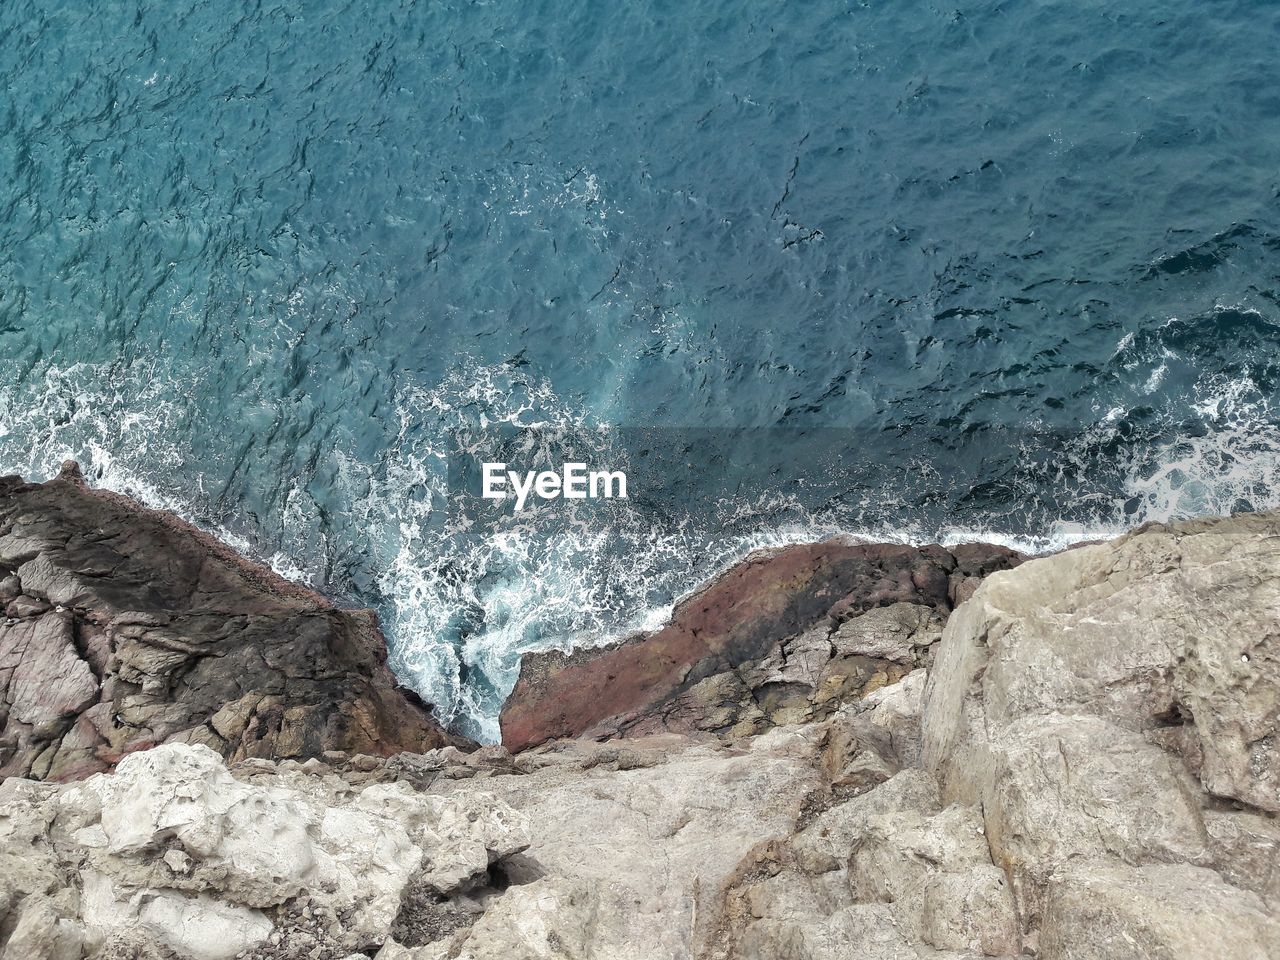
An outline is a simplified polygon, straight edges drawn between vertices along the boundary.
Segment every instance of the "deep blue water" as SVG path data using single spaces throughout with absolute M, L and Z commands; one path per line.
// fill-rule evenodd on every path
M 381 610 L 401 675 L 464 727 L 487 736 L 522 649 L 591 641 L 660 616 L 666 604 L 752 545 L 840 532 L 915 540 L 985 535 L 1041 549 L 1149 519 L 1280 505 L 1280 3 L 1229 0 L 813 3 L 637 2 L 62 3 L 10 0 L 0 7 L 0 469 L 45 477 L 73 456 L 101 483 L 175 509 L 344 600 Z M 441 511 L 443 457 L 450 431 L 505 423 L 624 433 L 622 457 L 656 454 L 686 468 L 584 519 L 555 510 L 464 532 Z

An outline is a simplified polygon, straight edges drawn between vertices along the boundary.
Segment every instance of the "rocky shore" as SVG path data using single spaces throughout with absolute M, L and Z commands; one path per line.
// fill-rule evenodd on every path
M 308 758 L 332 749 L 383 755 L 465 742 L 442 732 L 425 705 L 398 686 L 386 664 L 386 645 L 372 612 L 339 610 L 321 596 L 282 579 L 169 514 L 144 509 L 126 498 L 87 488 L 76 465 L 70 462 L 59 477 L 45 484 L 30 484 L 11 476 L 0 483 L 0 775 L 69 781 L 108 770 L 128 753 L 170 742 L 204 743 L 225 758 Z
M 661 731 L 684 733 L 707 730 L 732 737 L 758 733 L 778 724 L 811 721 L 831 714 L 840 704 L 897 681 L 927 661 L 952 608 L 970 596 L 985 575 L 1016 566 L 1026 558 L 1004 547 L 970 543 L 950 550 L 937 546 L 845 543 L 835 540 L 755 553 L 679 604 L 666 627 L 606 647 L 526 655 L 518 682 L 501 710 L 502 743 L 514 752 L 560 737 L 633 737 Z
M 1033 560 L 987 545 L 951 548 L 821 543 L 753 556 L 683 602 L 666 628 L 600 650 L 529 657 L 503 715 L 503 747 L 454 741 L 391 679 L 372 617 L 343 611 L 240 560 L 185 525 L 85 487 L 72 471 L 46 485 L 0 480 L 0 550 L 10 610 L 0 633 L 5 763 L 0 791 L 0 958 L 507 960 L 972 960 L 979 957 L 1271 960 L 1280 955 L 1280 513 L 1147 527 L 1119 539 Z

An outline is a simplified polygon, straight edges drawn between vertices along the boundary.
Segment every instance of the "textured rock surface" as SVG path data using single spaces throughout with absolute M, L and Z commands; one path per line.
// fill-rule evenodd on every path
M 750 687 L 758 716 L 729 697 L 725 724 L 614 724 L 623 737 L 558 739 L 514 754 L 497 745 L 466 753 L 453 746 L 384 757 L 329 750 L 305 762 L 246 757 L 228 766 L 205 746 L 177 742 L 127 756 L 113 773 L 63 785 L 11 778 L 0 785 L 0 958 L 347 960 L 969 960 L 1034 956 L 1050 960 L 1269 960 L 1280 955 L 1280 836 L 1273 751 L 1280 721 L 1280 514 L 1160 527 L 991 574 L 953 614 L 935 643 L 939 609 L 894 592 L 914 577 L 860 580 L 875 601 L 820 589 L 799 573 L 770 596 L 808 595 L 816 622 L 790 618 L 791 602 L 749 607 L 761 640 L 786 636 L 754 660 L 702 659 L 700 684 L 768 668 L 807 693 L 769 701 L 767 684 Z M 838 657 L 866 657 L 886 676 L 819 702 L 823 668 Z M 81 696 L 74 671 L 67 682 L 17 699 L 25 717 Z M 65 632 L 44 625 L 39 656 L 63 659 Z M 59 614 L 46 592 L 24 607 L 23 624 Z M 33 656 L 29 631 L 23 653 L 6 662 L 14 673 Z M 935 598 L 955 589 L 921 577 Z M 0 581 L 16 600 L 27 587 Z
M 196 960 L 223 960 L 243 954 L 280 957 L 345 956 L 353 949 L 376 948 L 387 941 L 406 901 L 416 894 L 439 904 L 482 893 L 491 881 L 490 870 L 527 846 L 527 825 L 521 816 L 487 793 L 453 797 L 422 794 L 404 783 L 351 783 L 315 761 L 310 773 L 288 773 L 263 760 L 242 768 L 234 778 L 217 755 L 203 745 L 169 744 L 123 758 L 114 772 L 64 787 L 11 778 L 0 786 L 0 860 L 23 868 L 7 877 L 1 930 L 13 930 L 3 957 L 39 957 L 37 949 L 65 943 L 69 956 L 132 956 L 131 951 L 162 948 Z
M 1215 871 L 1183 865 L 1153 865 L 1134 867 L 1113 863 L 1085 863 L 1063 873 L 1050 886 L 1040 954 L 1046 960 L 1071 960 L 1078 957 L 1104 957 L 1110 960 L 1143 960 L 1154 957 L 1195 958 L 1199 960 L 1271 960 L 1280 954 L 1280 918 L 1257 897 L 1226 884 Z
M 124 498 L 86 488 L 73 464 L 57 479 L 40 485 L 0 478 L 0 595 L 7 605 L 0 626 L 0 774 L 66 781 L 108 769 L 129 752 L 169 741 L 204 742 L 226 757 L 308 757 L 329 749 L 385 754 L 451 744 L 421 703 L 397 687 L 387 667 L 384 641 L 371 612 L 339 610 L 315 594 L 288 583 L 171 516 L 141 508 Z
M 518 682 L 502 711 L 503 744 L 515 751 L 555 738 L 586 735 L 598 738 L 702 730 L 739 736 L 827 716 L 841 703 L 893 682 L 924 662 L 953 606 L 968 597 L 986 574 L 1018 565 L 1024 557 L 1001 547 L 975 543 L 952 549 L 831 541 L 755 553 L 679 604 L 667 626 L 605 648 L 526 655 Z
M 982 806 L 995 861 L 1009 870 L 1026 922 L 1039 916 L 1049 877 L 1071 861 L 1110 856 L 1130 864 L 1165 863 L 1211 864 L 1241 831 L 1266 834 L 1247 825 L 1233 828 L 1223 817 L 1268 818 L 1280 811 L 1280 521 L 1274 513 L 1150 527 L 1110 543 L 1092 545 L 1043 559 L 989 579 L 949 623 L 926 689 L 923 726 L 924 762 L 942 780 L 944 799 Z M 1216 802 L 1216 844 L 1205 823 L 1206 797 Z M 1239 866 L 1229 858 L 1218 863 L 1229 872 Z

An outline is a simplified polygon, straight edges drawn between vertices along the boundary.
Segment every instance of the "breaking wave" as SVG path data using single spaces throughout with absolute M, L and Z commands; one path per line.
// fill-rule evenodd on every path
M 198 381 L 179 382 L 150 365 L 49 367 L 31 386 L 0 389 L 0 466 L 30 477 L 51 477 L 65 458 L 79 459 L 94 483 L 180 514 L 289 577 L 328 590 L 347 602 L 375 607 L 383 617 L 397 674 L 435 705 L 442 719 L 484 740 L 497 738 L 496 715 L 525 651 L 597 644 L 632 630 L 656 628 L 681 596 L 754 549 L 839 536 L 908 543 L 989 540 L 1029 552 L 1050 551 L 1153 520 L 1280 507 L 1280 431 L 1269 394 L 1251 375 L 1202 377 L 1187 397 L 1155 416 L 1145 395 L 1130 407 L 1099 407 L 1097 419 L 1056 448 L 1033 430 L 1018 437 L 1014 459 L 1034 465 L 1016 480 L 1008 502 L 1037 501 L 1043 511 L 987 515 L 965 503 L 970 490 L 948 490 L 937 471 L 913 470 L 892 497 L 850 493 L 819 469 L 777 489 L 764 485 L 727 496 L 695 470 L 666 503 L 635 498 L 598 507 L 605 515 L 573 516 L 551 505 L 478 528 L 447 511 L 449 441 L 461 429 L 553 430 L 591 438 L 601 456 L 631 456 L 612 428 L 581 416 L 543 383 L 509 366 L 470 364 L 431 390 L 407 388 L 397 398 L 394 437 L 375 466 L 352 450 L 332 449 L 332 482 L 343 518 L 338 525 L 308 494 L 304 477 L 282 490 L 270 525 L 218 509 L 221 477 L 199 473 L 191 483 L 192 444 L 184 425 L 203 388 Z M 1168 358 L 1148 356 L 1146 366 L 1152 370 Z M 1057 502 L 1070 517 L 1051 514 Z M 1154 378 L 1143 370 L 1143 390 Z

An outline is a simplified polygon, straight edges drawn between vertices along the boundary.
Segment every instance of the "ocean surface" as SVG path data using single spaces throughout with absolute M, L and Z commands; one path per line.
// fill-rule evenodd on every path
M 96 483 L 177 511 L 293 577 L 383 615 L 398 673 L 462 730 L 490 739 L 523 650 L 594 643 L 661 619 L 677 597 L 754 546 L 840 534 L 907 541 L 993 539 L 1041 551 L 1157 518 L 1280 507 L 1280 4 L 1262 0 L 851 2 L 323 2 L 137 0 L 87 4 L 6 0 L 0 13 L 0 470 L 44 479 L 73 456 Z M 451 438 L 522 427 L 579 438 L 608 466 L 634 465 L 631 498 L 568 511 L 557 504 L 474 524 L 445 508 Z

